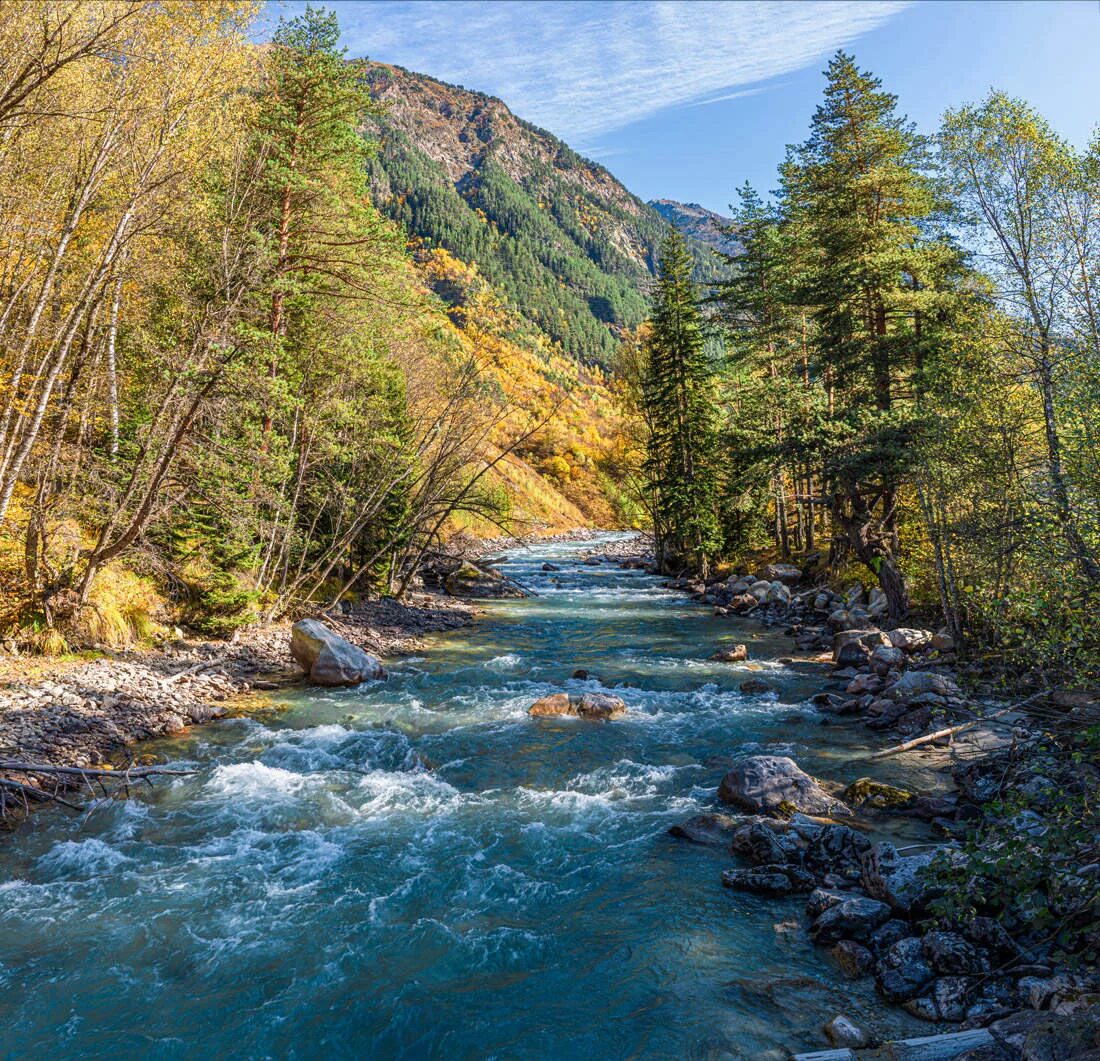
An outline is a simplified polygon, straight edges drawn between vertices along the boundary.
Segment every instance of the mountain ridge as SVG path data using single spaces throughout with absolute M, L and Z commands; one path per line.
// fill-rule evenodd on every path
M 585 362 L 611 365 L 620 338 L 648 317 L 648 290 L 668 223 L 656 210 L 632 193 L 603 166 L 580 155 L 559 138 L 514 114 L 502 100 L 390 64 L 368 63 L 365 75 L 373 97 L 382 105 L 382 113 L 369 119 L 367 130 L 379 147 L 370 165 L 371 186 L 378 206 L 427 249 L 438 247 L 477 267 L 519 315 L 571 356 Z M 689 237 L 700 282 L 719 279 L 723 269 L 705 244 Z

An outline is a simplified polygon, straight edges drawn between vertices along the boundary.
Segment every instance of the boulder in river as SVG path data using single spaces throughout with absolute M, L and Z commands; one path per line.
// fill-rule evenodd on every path
M 562 692 L 549 695 L 541 698 L 533 703 L 528 709 L 529 716 L 536 717 L 553 717 L 573 714 L 571 700 L 567 693 Z
M 722 875 L 722 884 L 732 889 L 772 897 L 782 897 L 801 892 L 810 892 L 814 887 L 813 877 L 802 869 L 786 864 L 769 864 L 747 869 L 734 869 L 725 871 Z
M 579 717 L 594 720 L 609 720 L 620 717 L 626 713 L 628 705 L 619 697 L 611 694 L 599 692 L 587 692 L 574 700 L 575 712 Z
M 292 629 L 290 649 L 294 658 L 314 683 L 327 686 L 353 686 L 369 680 L 385 678 L 386 672 L 377 658 L 342 638 L 318 620 L 307 619 L 296 623 Z
M 738 820 L 724 814 L 702 814 L 696 815 L 684 822 L 670 827 L 668 831 L 670 835 L 688 840 L 695 843 L 713 845 L 728 848 L 732 838 L 739 825 Z
M 713 661 L 726 662 L 738 662 L 745 661 L 748 657 L 747 645 L 741 644 L 722 646 L 712 654 L 710 658 Z
M 717 794 L 723 802 L 741 807 L 753 813 L 785 817 L 796 810 L 807 814 L 832 817 L 850 815 L 850 810 L 842 801 L 832 796 L 815 780 L 799 768 L 793 760 L 784 756 L 758 755 L 741 760 L 723 777 Z
M 563 691 L 540 698 L 527 709 L 530 717 L 552 717 L 573 716 L 590 720 L 605 721 L 620 717 L 627 712 L 627 705 L 621 698 L 607 693 L 585 693 L 579 696 L 571 696 Z
M 762 679 L 758 678 L 751 678 L 740 683 L 738 687 L 740 692 L 746 695 L 757 695 L 766 693 L 771 690 L 768 683 Z

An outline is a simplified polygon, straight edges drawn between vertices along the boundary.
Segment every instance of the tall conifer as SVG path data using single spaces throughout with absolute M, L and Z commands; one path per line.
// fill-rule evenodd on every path
M 707 351 L 697 293 L 691 278 L 692 260 L 681 236 L 671 229 L 662 246 L 650 335 L 644 397 L 652 426 L 645 467 L 656 494 L 654 507 L 659 562 L 666 568 L 674 564 L 687 564 L 705 575 L 719 543 L 717 509 L 717 420 L 714 398 L 715 370 Z

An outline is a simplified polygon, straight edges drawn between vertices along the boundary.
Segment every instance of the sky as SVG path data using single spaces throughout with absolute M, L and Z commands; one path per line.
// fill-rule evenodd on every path
M 922 131 L 933 132 L 944 109 L 981 98 L 993 86 L 1030 101 L 1065 138 L 1082 147 L 1100 122 L 1100 0 L 1036 0 L 1032 2 L 925 0 L 786 0 L 780 3 L 743 0 L 491 0 L 320 0 L 338 13 L 348 54 L 393 63 L 502 98 L 516 114 L 551 131 L 579 152 L 603 164 L 632 191 L 645 199 L 672 198 L 724 212 L 746 179 L 763 191 L 771 190 L 787 144 L 802 141 L 822 91 L 824 65 L 838 47 L 853 52 L 861 66 L 877 74 Z M 301 0 L 270 0 L 259 32 L 303 9 Z

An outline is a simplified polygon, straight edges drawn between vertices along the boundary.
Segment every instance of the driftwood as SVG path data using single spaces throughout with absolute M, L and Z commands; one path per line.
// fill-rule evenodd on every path
M 987 1029 L 974 1029 L 891 1042 L 878 1049 L 857 1052 L 847 1048 L 833 1049 L 793 1055 L 793 1061 L 858 1061 L 863 1058 L 879 1061 L 949 1061 L 970 1050 L 985 1046 L 993 1045 L 996 1041 Z
M 874 761 L 898 754 L 940 739 L 954 735 L 979 725 L 993 721 L 1016 709 L 1015 706 L 1001 710 L 989 716 L 971 720 L 961 724 L 936 731 L 911 740 L 868 755 L 862 758 L 868 761 Z
M 57 803 L 79 813 L 84 808 L 64 798 L 61 793 L 75 787 L 85 786 L 94 798 L 87 813 L 95 809 L 99 795 L 106 799 L 112 797 L 106 782 L 115 782 L 129 796 L 130 782 L 143 780 L 152 787 L 151 778 L 157 776 L 181 776 L 193 774 L 192 770 L 150 766 L 140 767 L 131 765 L 117 770 L 14 761 L 0 761 L 0 771 L 52 779 L 52 788 L 26 784 L 8 777 L 0 776 L 0 817 L 4 817 L 13 809 L 29 812 L 31 803 Z M 93 781 L 99 785 L 98 794 Z

